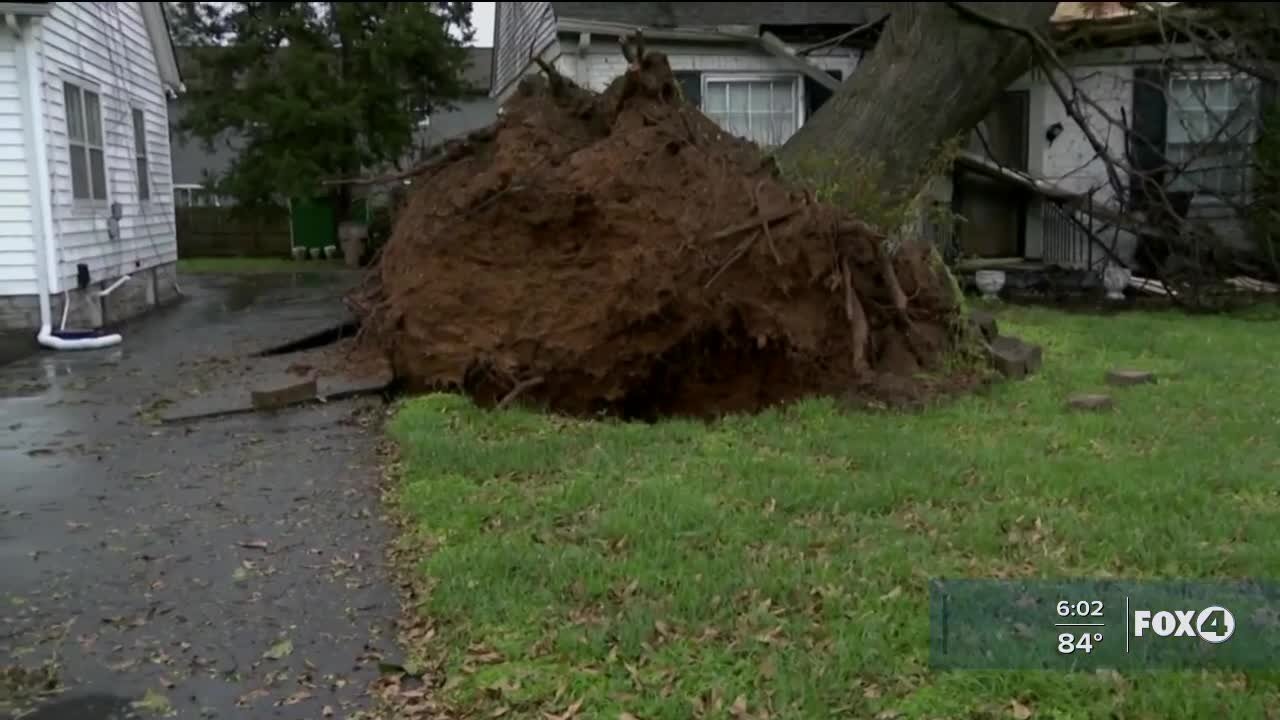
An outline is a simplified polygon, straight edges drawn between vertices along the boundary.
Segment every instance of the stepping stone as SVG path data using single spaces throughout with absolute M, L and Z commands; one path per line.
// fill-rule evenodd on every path
M 1140 370 L 1123 369 L 1107 371 L 1106 378 L 1108 384 L 1114 386 L 1131 386 L 1143 384 L 1156 383 L 1156 377 L 1154 373 Z
M 269 389 L 251 389 L 251 399 L 253 407 L 260 410 L 275 409 L 313 399 L 317 396 L 317 386 L 316 379 L 311 379 Z
M 1101 394 L 1081 394 L 1070 397 L 1067 402 L 1067 406 L 1071 409 L 1093 411 L 1109 410 L 1114 406 L 1110 396 Z
M 994 368 L 1008 378 L 1017 379 L 1024 378 L 1038 371 L 1042 364 L 1042 350 L 1039 346 L 1027 343 L 1015 337 L 1007 336 L 1000 336 L 991 341 L 987 346 L 988 358 Z
M 969 323 L 980 332 L 984 340 L 988 342 L 995 340 L 998 335 L 998 327 L 995 315 L 987 311 L 981 310 L 972 310 L 969 315 Z

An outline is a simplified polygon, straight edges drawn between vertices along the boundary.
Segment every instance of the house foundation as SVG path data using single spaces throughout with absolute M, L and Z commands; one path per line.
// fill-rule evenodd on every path
M 99 294 L 113 285 L 119 278 L 113 278 L 94 282 L 84 289 L 72 289 L 65 293 L 58 293 L 51 297 L 52 323 L 55 329 L 60 326 L 64 304 L 68 302 L 67 329 L 97 329 L 119 324 L 177 300 L 179 296 L 176 262 L 131 272 L 130 279 L 105 296 Z M 0 296 L 0 330 L 7 344 L 19 342 L 18 338 L 28 337 L 31 345 L 35 346 L 35 335 L 40 326 L 39 299 L 37 295 Z

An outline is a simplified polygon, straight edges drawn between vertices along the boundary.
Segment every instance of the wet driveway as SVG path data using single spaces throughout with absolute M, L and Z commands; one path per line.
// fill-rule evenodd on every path
M 246 718 L 348 717 L 361 706 L 381 652 L 391 652 L 395 597 L 383 574 L 383 546 L 390 533 L 378 516 L 376 444 L 383 405 L 378 398 L 333 402 L 262 415 L 250 414 L 184 425 L 156 424 L 153 408 L 206 386 L 220 358 L 261 348 L 329 323 L 343 311 L 338 297 L 350 274 L 323 276 L 184 277 L 185 301 L 124 328 L 121 347 L 91 352 L 42 353 L 0 368 L 0 670 L 0 716 L 36 709 L 33 718 L 64 719 L 151 716 Z M 40 685 L 61 685 L 62 691 L 36 697 Z

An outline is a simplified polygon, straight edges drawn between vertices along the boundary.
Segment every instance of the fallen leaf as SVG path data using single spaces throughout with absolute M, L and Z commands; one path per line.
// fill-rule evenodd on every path
M 623 712 L 619 714 L 618 720 L 639 720 L 636 716 L 628 712 Z
M 271 647 L 262 657 L 273 660 L 280 660 L 290 655 L 293 651 L 293 645 L 290 639 L 285 639 Z
M 268 542 L 264 540 L 254 540 L 252 541 L 245 541 L 238 543 L 242 547 L 248 549 L 266 550 L 268 547 Z
M 1016 720 L 1029 720 L 1034 714 L 1032 709 L 1016 700 L 1013 700 L 1011 704 L 1011 716 Z
M 742 718 L 746 716 L 747 710 L 747 700 L 745 695 L 740 694 L 735 699 L 729 711 L 732 716 L 736 718 Z
M 510 710 L 510 708 L 506 706 L 501 706 L 490 713 L 489 718 L 499 718 L 505 716 Z
M 570 705 L 563 714 L 557 715 L 549 713 L 544 713 L 546 720 L 571 720 L 576 717 L 584 701 L 580 699 Z
M 894 599 L 900 596 L 903 591 L 900 586 L 896 586 L 885 594 L 880 597 L 880 601 L 886 601 Z
M 876 720 L 895 720 L 902 715 L 899 711 L 890 709 L 891 710 L 886 710 L 879 713 L 875 716 Z
M 248 577 L 248 571 L 242 567 L 238 567 L 233 571 L 232 578 L 234 582 L 244 582 Z
M 334 708 L 326 704 L 322 709 L 322 713 L 321 713 L 323 717 L 332 717 L 335 713 Z
M 72 521 L 66 521 L 66 527 L 71 531 L 76 531 L 90 527 L 90 523 L 84 523 Z
M 877 699 L 881 697 L 881 691 L 879 687 L 873 684 L 868 686 L 863 693 L 864 698 L 871 699 Z
M 136 709 L 158 715 L 165 716 L 174 715 L 172 705 L 167 696 L 153 689 L 148 689 L 145 693 L 142 699 L 132 702 L 131 706 Z
M 311 698 L 312 694 L 305 690 L 301 690 L 294 693 L 284 700 L 284 705 L 288 706 L 297 704 Z

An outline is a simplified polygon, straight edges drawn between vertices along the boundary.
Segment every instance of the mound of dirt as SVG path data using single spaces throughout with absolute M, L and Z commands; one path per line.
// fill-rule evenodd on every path
M 645 418 L 750 411 L 816 393 L 846 394 L 854 386 L 872 395 L 884 373 L 900 379 L 935 364 L 951 341 L 948 330 L 958 311 L 945 274 L 933 267 L 927 247 L 904 246 L 890 257 L 870 227 L 782 182 L 774 165 L 752 144 L 730 136 L 682 99 L 664 55 L 650 52 L 601 95 L 586 92 L 557 76 L 526 79 L 495 127 L 449 147 L 441 160 L 423 169 L 357 304 L 370 337 L 381 344 L 408 390 L 460 389 L 486 405 L 519 398 L 560 412 Z

